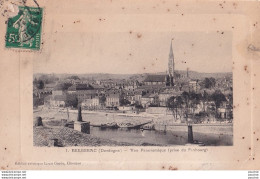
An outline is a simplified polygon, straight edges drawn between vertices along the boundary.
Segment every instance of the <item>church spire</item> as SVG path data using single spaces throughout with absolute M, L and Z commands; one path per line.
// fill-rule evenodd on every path
M 172 39 L 171 42 L 169 55 L 168 62 L 168 70 L 167 85 L 170 86 L 174 86 L 174 58 L 172 44 Z
M 174 58 L 173 54 L 172 45 L 172 41 L 171 39 L 170 51 L 169 55 L 169 59 L 172 58 L 173 59 Z
M 172 40 L 171 42 L 170 49 L 168 63 L 168 70 L 169 76 L 174 77 L 174 58 L 172 44 Z

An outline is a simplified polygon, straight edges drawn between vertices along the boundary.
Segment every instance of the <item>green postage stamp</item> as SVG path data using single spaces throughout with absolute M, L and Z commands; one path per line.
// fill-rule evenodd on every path
M 18 48 L 23 49 L 38 50 L 40 49 L 41 39 L 42 18 L 43 14 L 43 9 L 38 7 L 19 6 L 19 11 L 18 15 L 8 19 L 7 27 L 6 40 L 6 48 Z

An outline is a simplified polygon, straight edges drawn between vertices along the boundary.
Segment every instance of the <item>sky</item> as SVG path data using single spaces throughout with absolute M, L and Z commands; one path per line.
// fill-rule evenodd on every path
M 47 34 L 46 37 L 49 41 L 55 41 L 55 45 L 47 42 L 46 48 L 41 55 L 37 54 L 34 57 L 34 73 L 102 73 L 125 74 L 148 73 L 165 72 L 167 69 L 170 44 L 172 42 L 175 64 L 175 70 L 185 70 L 188 68 L 193 71 L 210 73 L 221 72 L 232 72 L 232 33 L 228 31 L 219 32 L 213 31 L 191 31 L 181 32 L 161 32 L 123 31 L 117 32 L 103 31 L 81 32 L 75 33 L 68 31 L 61 32 L 54 35 Z

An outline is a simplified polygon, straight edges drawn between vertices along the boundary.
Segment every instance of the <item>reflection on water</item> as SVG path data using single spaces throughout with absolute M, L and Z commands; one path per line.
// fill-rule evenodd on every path
M 186 132 L 172 131 L 168 131 L 165 133 L 162 131 L 154 131 L 144 130 L 144 131 L 133 129 L 130 130 L 126 129 L 101 129 L 97 127 L 92 127 L 91 129 L 91 133 L 93 136 L 100 137 L 100 138 L 113 140 L 119 142 L 124 142 L 131 143 L 137 145 L 184 145 L 188 143 L 187 140 L 188 133 Z M 224 146 L 228 145 L 232 145 L 232 138 L 234 138 L 230 135 L 205 134 L 199 133 L 194 133 L 193 135 L 195 140 L 205 143 L 205 145 L 224 145 Z

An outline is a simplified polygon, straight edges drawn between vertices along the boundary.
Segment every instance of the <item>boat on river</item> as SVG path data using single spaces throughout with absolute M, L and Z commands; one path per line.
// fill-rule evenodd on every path
M 139 124 L 125 123 L 120 123 L 119 126 L 120 128 L 135 129 L 141 129 L 141 127 L 152 122 L 153 121 L 149 121 L 149 122 Z
M 100 127 L 102 129 L 117 129 L 120 127 L 116 124 L 118 123 L 113 122 L 111 123 L 101 124 Z
M 140 129 L 145 130 L 155 130 L 155 125 L 153 124 L 147 124 L 140 127 L 142 128 Z

